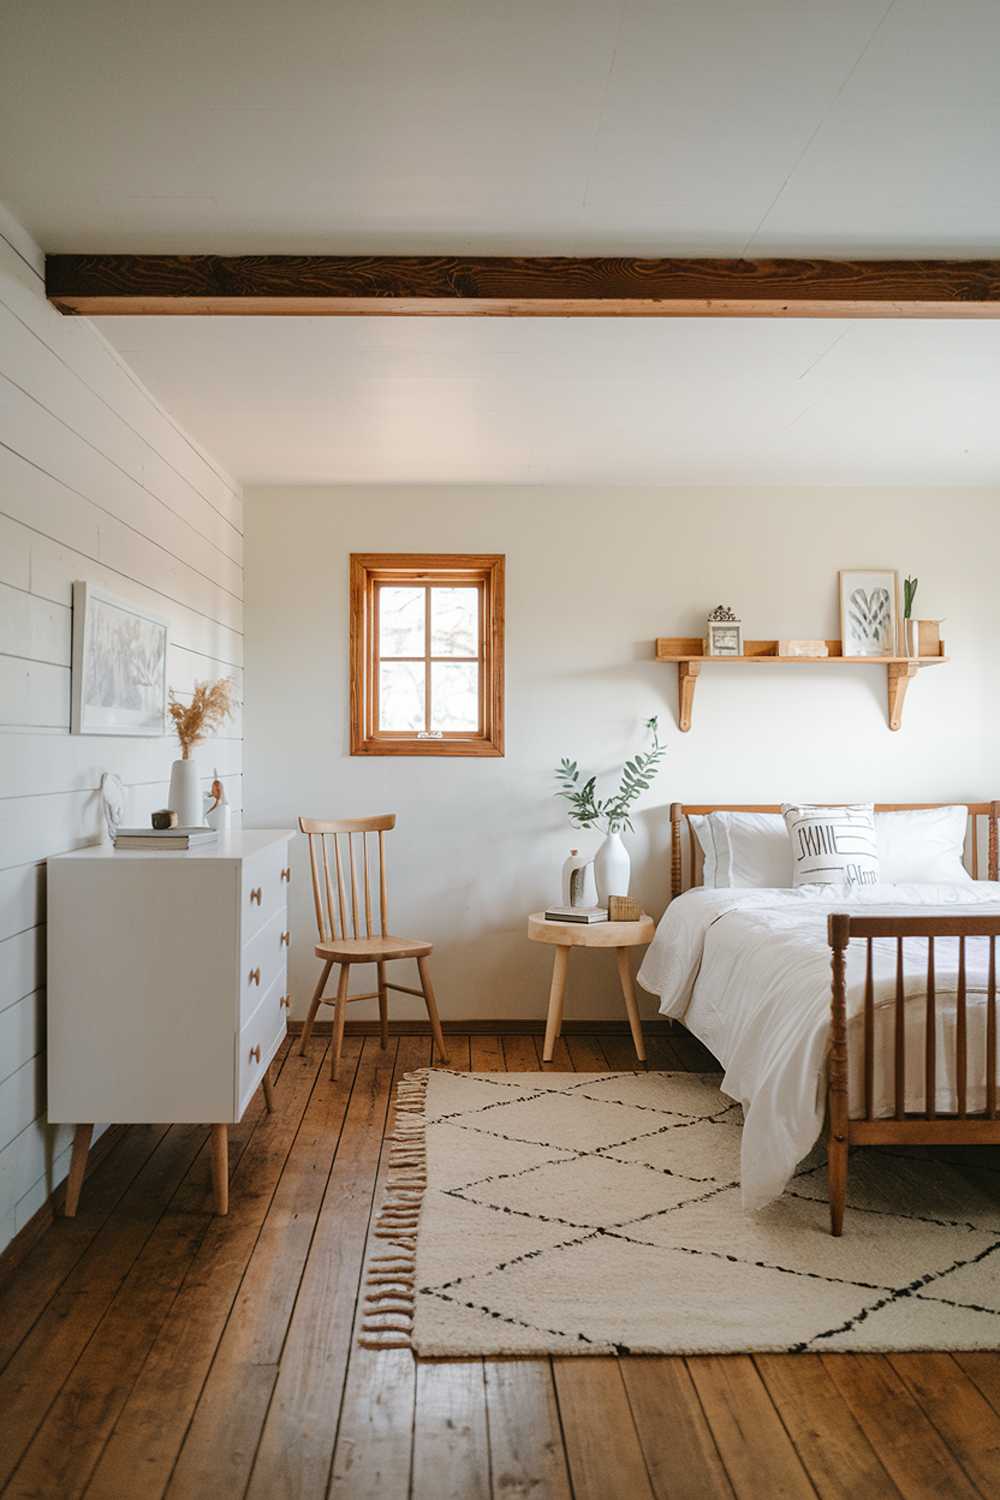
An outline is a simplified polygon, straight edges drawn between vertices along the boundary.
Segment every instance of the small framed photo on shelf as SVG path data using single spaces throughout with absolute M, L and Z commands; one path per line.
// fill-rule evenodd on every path
M 845 657 L 892 657 L 900 654 L 898 592 L 898 573 L 893 569 L 859 569 L 839 571 L 839 581 L 842 652 Z
M 739 657 L 743 655 L 743 639 L 742 622 L 729 607 L 720 605 L 715 608 L 707 618 L 704 645 L 704 655 L 714 657 Z

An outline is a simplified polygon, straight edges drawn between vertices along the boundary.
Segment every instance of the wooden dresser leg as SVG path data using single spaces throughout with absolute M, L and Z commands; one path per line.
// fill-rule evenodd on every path
M 558 945 L 555 950 L 543 1050 L 543 1062 L 551 1062 L 555 1043 L 561 1031 L 570 948 L 564 945 Z
M 228 1124 L 212 1124 L 211 1131 L 212 1175 L 216 1214 L 222 1215 L 228 1214 L 229 1200 L 228 1149 Z
M 274 1104 L 273 1085 L 269 1073 L 269 1069 L 265 1069 L 262 1079 L 262 1083 L 266 1109 L 268 1113 L 274 1113 Z
M 82 1186 L 84 1178 L 93 1129 L 93 1124 L 78 1124 L 75 1129 L 64 1207 L 65 1216 L 74 1217 L 77 1211 Z
M 434 1050 L 437 1054 L 437 1060 L 446 1065 L 450 1062 L 446 1049 L 427 958 L 421 955 L 417 960 L 420 979 L 432 1032 Z
M 618 948 L 616 952 L 619 977 L 632 1036 L 638 1060 L 645 1063 L 646 1057 L 641 1021 L 638 1009 L 629 959 L 629 952 L 627 948 Z

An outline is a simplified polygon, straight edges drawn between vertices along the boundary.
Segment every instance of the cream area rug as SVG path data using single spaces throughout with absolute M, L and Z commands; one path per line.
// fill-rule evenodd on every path
M 369 1264 L 362 1342 L 372 1347 L 406 1345 L 422 1356 L 961 1349 L 1000 1347 L 1000 1157 L 990 1148 L 919 1150 L 872 1148 L 852 1152 L 844 1236 L 829 1235 L 824 1161 L 819 1153 L 803 1164 L 782 1199 L 757 1215 L 743 1214 L 738 1189 L 742 1112 L 719 1091 L 717 1075 L 678 1073 L 471 1074 L 436 1070 L 410 1074 L 400 1085 L 396 1131 L 390 1149 L 388 1194 L 376 1227 L 378 1249 Z

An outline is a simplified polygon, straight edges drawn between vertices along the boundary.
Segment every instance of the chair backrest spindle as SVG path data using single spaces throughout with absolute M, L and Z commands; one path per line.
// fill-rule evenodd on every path
M 366 830 L 362 835 L 364 890 L 365 922 L 366 926 L 366 936 L 370 938 L 372 934 L 372 917 L 368 845 L 368 834 Z
M 379 866 L 380 894 L 380 936 L 386 936 L 388 931 L 387 882 L 385 859 L 385 843 L 383 830 L 379 829 L 378 834 Z

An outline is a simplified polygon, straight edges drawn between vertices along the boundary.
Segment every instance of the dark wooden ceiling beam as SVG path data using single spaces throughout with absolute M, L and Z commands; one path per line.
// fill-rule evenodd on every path
M 46 281 L 48 299 L 64 313 L 99 315 L 221 315 L 644 316 L 894 317 L 983 318 L 1000 316 L 1000 261 L 770 259 L 766 260 L 529 257 L 102 255 L 48 255 Z

